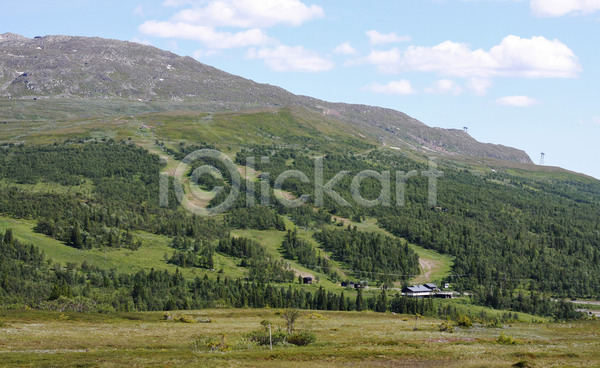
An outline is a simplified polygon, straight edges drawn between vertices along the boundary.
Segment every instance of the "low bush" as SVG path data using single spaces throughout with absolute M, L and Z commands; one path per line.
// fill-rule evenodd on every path
M 494 318 L 486 324 L 486 327 L 489 328 L 501 328 L 503 327 L 503 323 L 499 320 L 500 319 Z
M 452 333 L 454 332 L 454 328 L 450 322 L 446 320 L 446 321 L 443 322 L 438 326 L 440 331 L 443 332 L 447 332 Z
M 513 345 L 517 344 L 517 342 L 513 337 L 505 335 L 504 333 L 500 333 L 502 334 L 496 339 L 497 343 L 505 345 Z
M 187 323 L 194 323 L 198 322 L 191 316 L 185 315 L 175 315 L 174 317 L 173 315 L 173 320 L 178 322 Z
M 267 346 L 271 343 L 274 345 L 281 345 L 290 344 L 298 346 L 304 346 L 316 342 L 316 335 L 310 331 L 304 330 L 296 330 L 290 334 L 288 334 L 279 326 L 272 326 L 270 322 L 266 320 L 261 322 L 261 329 L 250 332 L 245 337 L 250 341 L 260 346 Z M 271 332 L 269 335 L 269 326 L 271 326 Z
M 286 334 L 280 329 L 277 331 L 272 331 L 270 340 L 268 329 L 266 332 L 263 330 L 258 330 L 250 332 L 246 337 L 251 341 L 256 344 L 262 346 L 267 346 L 271 344 L 271 340 L 273 345 L 279 345 L 284 343 L 286 339 Z
M 276 345 L 285 343 L 286 338 L 286 334 L 282 331 L 281 327 L 271 327 L 271 334 L 269 334 L 269 326 L 272 324 L 267 320 L 263 320 L 261 323 L 261 329 L 248 333 L 246 336 L 250 341 L 257 344 L 257 345 L 264 346 L 272 344 Z
M 457 320 L 457 325 L 461 327 L 471 328 L 473 325 L 472 321 L 470 317 L 465 315 L 460 315 Z
M 309 331 L 305 330 L 301 331 L 298 331 L 291 335 L 287 336 L 287 342 L 294 345 L 299 346 L 305 346 L 315 342 L 316 340 L 316 335 L 313 333 Z
M 218 339 L 208 338 L 206 341 L 206 345 L 210 350 L 212 352 L 217 352 L 215 351 L 223 352 L 230 351 L 231 347 L 229 343 L 227 342 L 224 334 L 221 334 L 221 335 L 220 339 L 216 340 Z
M 207 350 L 211 352 L 226 352 L 231 350 L 231 346 L 226 339 L 225 334 L 221 334 L 219 338 L 201 336 L 197 336 L 192 342 L 192 347 L 193 351 Z

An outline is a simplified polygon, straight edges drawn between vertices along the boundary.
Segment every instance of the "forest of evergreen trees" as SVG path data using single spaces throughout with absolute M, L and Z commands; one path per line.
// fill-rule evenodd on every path
M 391 182 L 392 203 L 397 192 L 404 194 L 404 206 L 343 207 L 325 195 L 324 207 L 316 209 L 308 205 L 292 209 L 279 205 L 271 189 L 268 193 L 270 205 L 245 208 L 246 198 L 241 197 L 223 219 L 191 216 L 179 207 L 173 191 L 169 190 L 169 208 L 159 206 L 159 173 L 163 165 L 157 156 L 126 142 L 69 142 L 45 146 L 15 146 L 0 148 L 0 215 L 36 220 L 36 230 L 76 248 L 123 247 L 135 250 L 145 246 L 132 235 L 138 230 L 171 237 L 173 252 L 164 260 L 178 266 L 213 269 L 215 251 L 231 256 L 248 271 L 246 280 L 184 280 L 181 275 L 149 270 L 130 275 L 101 270 L 85 264 L 57 270 L 46 262 L 34 246 L 21 244 L 4 233 L 2 261 L 2 305 L 28 304 L 35 307 L 74 299 L 92 303 L 96 310 L 156 310 L 187 307 L 228 306 L 285 306 L 290 301 L 299 308 L 340 309 L 367 308 L 375 310 L 389 310 L 396 297 L 359 301 L 323 290 L 313 294 L 299 289 L 271 285 L 275 282 L 294 282 L 294 275 L 283 260 L 269 260 L 259 242 L 230 236 L 230 229 L 286 230 L 284 215 L 305 229 L 314 230 L 318 246 L 355 277 L 386 284 L 407 279 L 418 272 L 418 258 L 401 239 L 359 231 L 355 228 L 335 229 L 329 226 L 333 214 L 359 221 L 367 217 L 376 218 L 380 226 L 410 242 L 455 257 L 452 273 L 447 279 L 460 291 L 469 291 L 476 304 L 572 319 L 570 306 L 551 302 L 550 297 L 600 297 L 600 214 L 600 185 L 569 179 L 533 179 L 500 172 L 478 176 L 466 170 L 443 166 L 444 176 L 438 183 L 438 207 L 428 205 L 428 178 L 420 175 L 407 179 L 403 193 Z M 237 154 L 235 161 L 245 165 L 247 156 L 270 157 L 264 162 L 256 160 L 256 169 L 265 172 L 271 188 L 278 174 L 289 169 L 302 170 L 311 180 L 307 184 L 290 178 L 282 188 L 296 195 L 313 194 L 314 160 L 307 152 L 273 147 L 250 147 Z M 325 183 L 340 171 L 425 171 L 428 166 L 403 156 L 376 150 L 359 156 L 341 151 L 327 154 L 322 161 Z M 311 243 L 301 239 L 290 229 L 281 247 L 283 256 L 337 279 L 336 271 Z M 379 195 L 379 183 L 369 179 L 362 182 L 361 195 L 372 200 Z M 337 193 L 352 204 L 349 175 L 334 187 Z M 222 180 L 204 180 L 202 185 L 229 185 L 226 171 Z M 30 184 L 46 184 L 47 190 L 30 190 Z M 180 146 L 179 157 L 195 147 Z M 257 184 L 256 203 L 262 203 Z
M 362 279 L 367 279 L 390 284 L 395 281 L 406 281 L 413 276 L 419 274 L 419 266 L 418 255 L 399 239 L 372 233 L 360 232 L 354 227 L 349 227 L 344 230 L 330 230 L 324 229 L 314 234 L 315 239 L 321 243 L 323 249 L 331 251 L 333 258 L 349 266 L 350 271 Z
M 470 290 L 478 293 L 477 303 L 508 306 L 513 303 L 489 303 L 488 295 L 500 290 L 510 299 L 518 297 L 518 289 L 552 294 L 556 297 L 600 297 L 600 221 L 600 185 L 586 180 L 529 178 L 499 171 L 485 175 L 444 166 L 444 176 L 438 180 L 437 206 L 433 207 L 428 204 L 428 178 L 417 174 L 429 170 L 427 165 L 397 154 L 380 151 L 374 151 L 362 156 L 340 152 L 326 155 L 323 160 L 324 183 L 340 171 L 347 170 L 354 174 L 364 170 L 402 172 L 417 171 L 416 175 L 407 180 L 399 192 L 395 180 L 391 181 L 392 203 L 396 203 L 395 193 L 403 193 L 403 206 L 379 206 L 368 208 L 356 205 L 344 207 L 325 196 L 324 209 L 333 214 L 359 221 L 367 217 L 377 218 L 378 224 L 392 233 L 413 243 L 455 257 L 452 276 L 447 280 L 460 290 Z M 257 162 L 257 169 L 270 172 L 271 186 L 279 173 L 292 168 L 306 174 L 310 180 L 305 183 L 292 179 L 283 184 L 285 189 L 297 195 L 314 193 L 314 161 L 305 154 L 291 150 L 259 147 L 254 147 L 238 154 L 236 162 L 243 163 L 247 155 L 268 155 L 271 159 L 265 164 Z M 380 193 L 380 186 L 375 180 L 364 180 L 361 186 L 361 195 L 367 199 L 375 199 Z M 350 191 L 351 174 L 334 186 L 335 191 L 349 203 L 354 203 Z M 319 226 L 306 211 L 301 219 L 303 226 Z
M 69 264 L 64 268 L 52 263 L 34 246 L 23 244 L 15 239 L 10 229 L 0 234 L 0 298 L 2 308 L 18 308 L 29 307 L 49 310 L 91 312 L 166 310 L 211 308 L 215 307 L 290 308 L 329 310 L 371 310 L 379 312 L 392 311 L 398 313 L 447 316 L 459 316 L 455 309 L 438 308 L 432 299 L 419 299 L 401 297 L 397 294 L 389 299 L 385 290 L 381 290 L 378 295 L 364 298 L 360 289 L 357 297 L 350 298 L 342 293 L 327 292 L 321 287 L 314 292 L 283 286 L 276 286 L 268 283 L 233 280 L 227 278 L 212 280 L 207 277 L 186 280 L 178 270 L 174 273 L 151 270 L 128 274 L 119 273 L 91 266 L 85 262 L 81 265 Z M 571 303 L 556 303 L 547 301 L 537 301 L 546 308 L 545 315 L 563 319 L 580 318 Z
M 339 275 L 336 270 L 331 267 L 329 260 L 320 254 L 320 252 L 315 249 L 315 247 L 308 242 L 298 237 L 296 228 L 294 231 L 288 231 L 281 247 L 283 251 L 283 254 L 286 259 L 296 260 L 300 264 L 306 267 L 328 275 L 330 279 L 336 281 L 339 279 Z

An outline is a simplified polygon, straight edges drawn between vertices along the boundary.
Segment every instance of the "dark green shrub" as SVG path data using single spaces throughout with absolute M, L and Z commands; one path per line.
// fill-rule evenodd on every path
M 458 326 L 469 328 L 473 326 L 473 324 L 471 318 L 465 315 L 460 315 L 457 321 Z
M 269 334 L 269 327 L 272 324 L 267 320 L 262 320 L 261 323 L 262 329 L 251 332 L 245 336 L 252 342 L 258 344 L 256 345 L 264 346 L 272 344 L 275 345 L 284 343 L 286 339 L 286 334 L 282 331 L 281 327 L 271 327 L 271 337 Z
M 315 342 L 316 340 L 316 335 L 313 333 L 309 331 L 304 330 L 302 331 L 297 331 L 296 333 L 292 334 L 287 337 L 287 342 L 294 345 L 299 346 L 305 346 Z
M 267 346 L 270 344 L 269 333 L 268 331 L 260 330 L 249 332 L 246 336 L 250 341 L 258 345 L 263 346 Z M 271 336 L 272 344 L 274 345 L 283 344 L 286 339 L 286 333 L 280 330 L 272 331 Z
M 454 332 L 454 328 L 449 321 L 444 321 L 438 326 L 440 331 L 443 332 L 447 332 L 452 333 Z

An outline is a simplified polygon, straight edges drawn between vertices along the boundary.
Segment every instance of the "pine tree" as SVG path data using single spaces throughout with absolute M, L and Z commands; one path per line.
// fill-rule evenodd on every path
M 75 223 L 75 224 L 72 229 L 70 242 L 72 246 L 76 248 L 81 249 L 83 248 L 84 242 L 82 234 L 79 227 L 78 223 Z
M 360 289 L 359 287 L 358 292 L 356 299 L 356 309 L 357 311 L 361 311 L 364 310 L 364 302 L 361 287 Z
M 4 243 L 7 244 L 13 244 L 14 242 L 14 238 L 12 229 L 8 228 L 10 229 L 7 229 L 4 235 Z
M 378 312 L 386 312 L 387 310 L 387 298 L 385 289 L 382 289 L 382 290 L 378 298 L 378 299 L 375 310 Z

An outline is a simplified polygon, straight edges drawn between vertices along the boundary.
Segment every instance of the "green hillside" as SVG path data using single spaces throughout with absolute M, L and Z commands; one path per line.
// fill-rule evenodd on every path
M 454 161 L 437 161 L 445 176 L 439 178 L 438 205 L 432 208 L 427 199 L 428 178 L 418 174 L 405 183 L 404 205 L 365 207 L 357 205 L 350 190 L 351 175 L 342 179 L 334 189 L 353 206 L 341 206 L 328 196 L 320 210 L 312 202 L 295 209 L 280 205 L 271 189 L 268 193 L 270 205 L 245 211 L 245 196 L 240 196 L 228 214 L 211 218 L 193 217 L 180 208 L 170 184 L 168 208 L 159 206 L 159 172 L 172 175 L 182 157 L 199 148 L 224 148 L 243 174 L 247 157 L 269 157 L 269 162 L 258 161 L 249 176 L 258 186 L 268 172 L 270 189 L 279 174 L 289 169 L 305 172 L 310 182 L 286 181 L 280 194 L 292 199 L 314 191 L 314 158 L 323 156 L 325 181 L 340 171 L 427 172 L 427 158 L 414 152 L 408 154 L 376 147 L 350 130 L 341 130 L 336 121 L 320 121 L 302 109 L 214 114 L 186 112 L 161 113 L 111 119 L 120 129 L 98 122 L 75 124 L 81 132 L 55 126 L 41 132 L 55 140 L 81 135 L 62 144 L 40 145 L 39 132 L 28 134 L 29 144 L 3 148 L 0 180 L 4 189 L 0 209 L 4 217 L 2 230 L 12 228 L 19 239 L 36 244 L 55 262 L 92 265 L 121 273 L 133 273 L 149 269 L 181 272 L 185 278 L 233 279 L 290 284 L 296 289 L 342 293 L 341 281 L 363 282 L 369 285 L 368 295 L 379 287 L 389 287 L 392 294 L 408 283 L 449 282 L 456 290 L 470 292 L 475 303 L 492 307 L 552 315 L 552 308 L 546 306 L 550 298 L 598 296 L 599 289 L 592 282 L 598 273 L 598 251 L 593 245 L 598 236 L 594 219 L 598 211 L 598 183 L 564 173 L 552 177 L 509 169 L 489 173 L 474 166 L 459 167 Z M 232 237 L 255 242 L 256 253 L 219 252 L 221 239 Z M 280 224 L 288 230 L 297 229 L 302 255 L 290 256 L 283 246 L 286 235 Z M 361 196 L 375 199 L 381 188 L 377 181 L 368 178 L 361 183 Z M 200 188 L 232 185 L 228 173 L 220 180 L 201 178 Z M 319 284 L 299 286 L 297 276 L 312 276 Z M 218 195 L 211 200 L 196 201 L 197 206 L 213 206 L 224 198 Z M 392 203 L 397 203 L 396 190 L 400 182 L 391 181 Z M 257 204 L 262 201 L 260 192 L 255 193 Z M 391 263 L 400 251 L 407 253 Z M 346 296 L 357 294 L 353 290 L 346 290 Z M 188 176 L 178 179 L 189 185 Z M 244 140 L 236 131 L 245 131 Z
M 289 366 L 293 367 L 450 366 L 595 366 L 598 359 L 597 306 L 600 295 L 600 181 L 559 168 L 534 165 L 524 150 L 478 142 L 462 130 L 432 128 L 401 112 L 383 108 L 322 101 L 225 73 L 195 60 L 136 43 L 71 36 L 26 37 L 4 33 L 0 44 L 0 245 L 0 366 Z
M 89 272 L 111 272 L 111 277 L 155 270 L 182 275 L 189 283 L 197 277 L 217 283 L 223 279 L 288 287 L 320 300 L 311 302 L 299 297 L 298 306 L 311 307 L 388 310 L 382 290 L 393 296 L 405 285 L 435 282 L 469 294 L 472 304 L 560 318 L 571 314 L 551 303 L 551 298 L 599 298 L 600 259 L 598 218 L 600 214 L 600 184 L 596 180 L 560 169 L 535 166 L 517 150 L 478 143 L 461 132 L 432 129 L 400 112 L 358 105 L 333 104 L 287 93 L 272 86 L 260 85 L 161 51 L 141 48 L 150 56 L 180 62 L 189 75 L 172 75 L 193 98 L 128 100 L 115 92 L 127 75 L 140 80 L 147 77 L 138 70 L 118 69 L 121 77 L 105 87 L 109 96 L 86 96 L 87 87 L 74 77 L 72 91 L 80 91 L 68 98 L 13 99 L 0 101 L 0 140 L 5 144 L 0 150 L 0 230 L 13 233 L 22 244 L 31 243 L 43 250 L 50 264 L 57 263 L 93 278 Z M 174 177 L 184 157 L 199 149 L 219 150 L 232 160 L 242 177 L 241 193 L 226 213 L 209 217 L 193 216 L 179 204 L 174 183 L 182 183 L 189 209 L 213 208 L 224 200 L 234 181 L 223 164 L 207 158 L 194 163 L 179 177 Z M 124 297 L 114 308 L 162 309 L 192 298 L 171 290 L 155 300 L 142 295 Z M 322 203 L 315 198 L 316 162 L 321 162 L 324 184 L 341 172 L 348 171 L 332 188 L 348 206 L 326 193 Z M 388 201 L 371 207 L 358 204 L 352 177 L 367 170 L 370 174 L 357 185 L 362 199 L 378 199 L 384 187 L 376 178 L 390 177 Z M 82 297 L 79 281 L 66 278 L 51 267 L 46 275 L 55 284 L 72 283 L 70 297 Z M 215 80 L 215 87 L 197 91 L 184 80 L 209 76 Z M 289 170 L 303 173 L 308 180 L 287 179 L 281 189 L 274 189 L 276 177 Z M 356 306 L 357 291 L 341 287 L 342 281 L 366 285 L 364 306 Z M 221 177 L 194 176 L 190 173 L 203 165 L 212 165 L 221 171 Z M 307 193 L 310 199 L 297 209 L 281 204 L 280 199 L 294 200 Z M 33 307 L 48 294 L 13 299 Z M 433 173 L 438 181 L 434 204 L 429 191 Z M 313 285 L 300 285 L 297 276 L 313 276 Z M 168 175 L 168 191 L 160 191 L 161 175 Z M 255 193 L 246 198 L 246 186 L 254 186 Z M 208 305 L 232 303 L 215 298 Z M 250 196 L 258 206 L 245 208 Z M 82 46 L 82 55 L 98 41 Z M 353 301 L 340 303 L 342 292 Z M 225 189 L 220 193 L 210 192 L 217 185 Z M 228 97 L 232 105 L 218 104 Z M 438 174 L 429 164 L 436 161 Z M 66 38 L 60 42 L 83 42 Z

